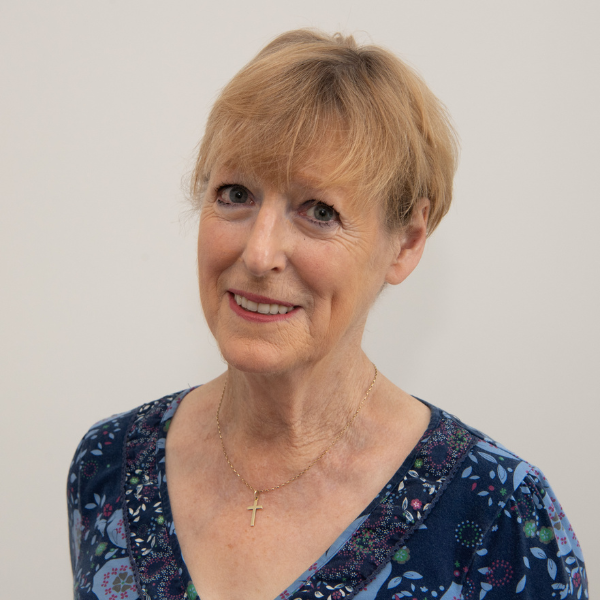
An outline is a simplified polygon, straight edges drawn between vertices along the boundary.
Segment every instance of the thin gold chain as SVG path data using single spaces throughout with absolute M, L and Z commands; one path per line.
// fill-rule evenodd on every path
M 345 426 L 335 437 L 328 447 L 319 454 L 305 469 L 286 481 L 270 488 L 261 489 L 257 489 L 248 483 L 244 478 L 235 468 L 231 462 L 227 454 L 220 426 L 219 415 L 227 384 L 227 377 L 224 385 L 216 415 L 217 428 L 224 456 L 229 466 L 237 476 L 254 494 L 256 499 L 259 494 L 263 494 L 280 488 L 291 483 L 299 478 L 308 471 L 331 450 L 344 434 L 352 425 L 374 386 L 377 378 L 378 372 L 377 368 L 374 364 L 375 373 L 374 378 L 356 410 Z

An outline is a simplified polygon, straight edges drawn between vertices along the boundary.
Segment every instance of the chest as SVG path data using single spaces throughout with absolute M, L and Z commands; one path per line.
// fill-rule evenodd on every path
M 230 600 L 235 597 L 250 600 L 270 600 L 278 596 L 315 564 L 368 506 L 395 473 L 413 447 L 427 424 L 402 430 L 383 426 L 379 419 L 371 428 L 374 434 L 356 448 L 345 438 L 326 457 L 296 480 L 270 492 L 261 494 L 255 503 L 253 493 L 228 466 L 214 428 L 214 406 L 202 413 L 186 413 L 185 402 L 170 427 L 166 443 L 166 468 L 169 498 L 175 527 L 182 555 L 201 600 Z M 252 481 L 284 481 L 290 476 L 286 457 L 276 453 L 234 449 L 231 457 L 248 470 L 257 464 L 261 466 L 253 475 Z M 368 420 L 364 419 L 362 431 L 369 432 Z M 199 409 L 208 404 L 197 402 Z M 403 420 L 390 420 L 401 425 Z
M 351 493 L 333 482 L 324 481 L 318 474 L 310 474 L 305 481 L 299 481 L 254 499 L 251 491 L 240 483 L 232 473 L 237 489 L 221 485 L 210 477 L 193 480 L 180 472 L 181 465 L 174 465 L 169 474 L 169 493 L 174 520 L 181 551 L 200 598 L 204 600 L 221 600 L 242 597 L 248 600 L 270 600 L 277 597 L 318 560 L 371 501 L 377 491 L 356 489 Z

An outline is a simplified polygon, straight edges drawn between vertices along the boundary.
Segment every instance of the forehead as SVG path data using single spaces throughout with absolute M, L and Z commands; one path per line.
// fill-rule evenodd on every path
M 240 178 L 249 185 L 268 185 L 282 191 L 325 192 L 344 195 L 351 204 L 357 203 L 365 207 L 371 207 L 375 204 L 382 204 L 368 184 L 368 175 L 360 165 L 345 163 L 342 150 L 344 146 L 330 143 L 315 145 L 305 150 L 285 155 L 270 153 L 264 148 L 256 148 L 256 152 L 246 147 L 243 152 L 236 152 L 235 145 L 226 144 L 224 150 L 215 157 L 215 161 L 209 175 L 210 179 L 219 178 Z
M 310 183 L 328 187 L 332 186 L 357 187 L 366 176 L 368 161 L 363 158 L 372 154 L 354 140 L 349 127 L 339 118 L 334 119 L 323 114 L 300 117 L 297 123 L 280 122 L 283 118 L 264 119 L 244 118 L 229 119 L 212 137 L 206 163 L 207 171 L 211 172 L 217 163 L 231 167 L 250 175 L 276 183 L 280 186 L 294 178 L 310 179 Z

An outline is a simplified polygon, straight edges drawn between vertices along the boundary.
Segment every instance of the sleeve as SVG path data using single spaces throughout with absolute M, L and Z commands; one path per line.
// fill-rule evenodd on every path
M 521 600 L 574 599 L 588 598 L 587 576 L 580 546 L 575 534 L 546 479 L 539 470 L 535 469 L 525 476 L 510 498 L 487 533 L 470 567 L 463 591 L 463 598 L 498 600 L 517 599 Z
M 70 466 L 67 483 L 67 504 L 70 552 L 72 571 L 74 575 L 76 571 L 81 543 L 82 524 L 81 521 L 80 490 L 79 483 L 81 479 L 80 475 L 81 457 L 87 452 L 83 448 L 85 441 L 85 437 L 79 443 Z
M 73 576 L 73 592 L 75 600 L 95 600 L 106 597 L 133 600 L 138 597 L 129 564 L 121 498 L 121 476 L 124 438 L 130 417 L 126 412 L 97 423 L 89 430 L 79 444 L 70 467 L 67 484 L 67 499 L 71 561 Z M 110 596 L 109 591 L 118 595 Z

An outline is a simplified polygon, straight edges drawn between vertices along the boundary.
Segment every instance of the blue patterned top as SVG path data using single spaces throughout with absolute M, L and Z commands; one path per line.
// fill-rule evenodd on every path
M 587 576 L 580 545 L 547 480 L 538 469 L 446 412 L 429 405 L 432 414 L 428 429 L 392 479 L 325 553 L 278 597 L 282 600 L 442 600 L 575 599 L 588 598 Z M 198 596 L 185 565 L 174 528 L 165 475 L 165 445 L 167 429 L 187 390 L 95 424 L 83 438 L 75 454 L 68 479 L 68 503 L 75 600 L 196 600 Z

